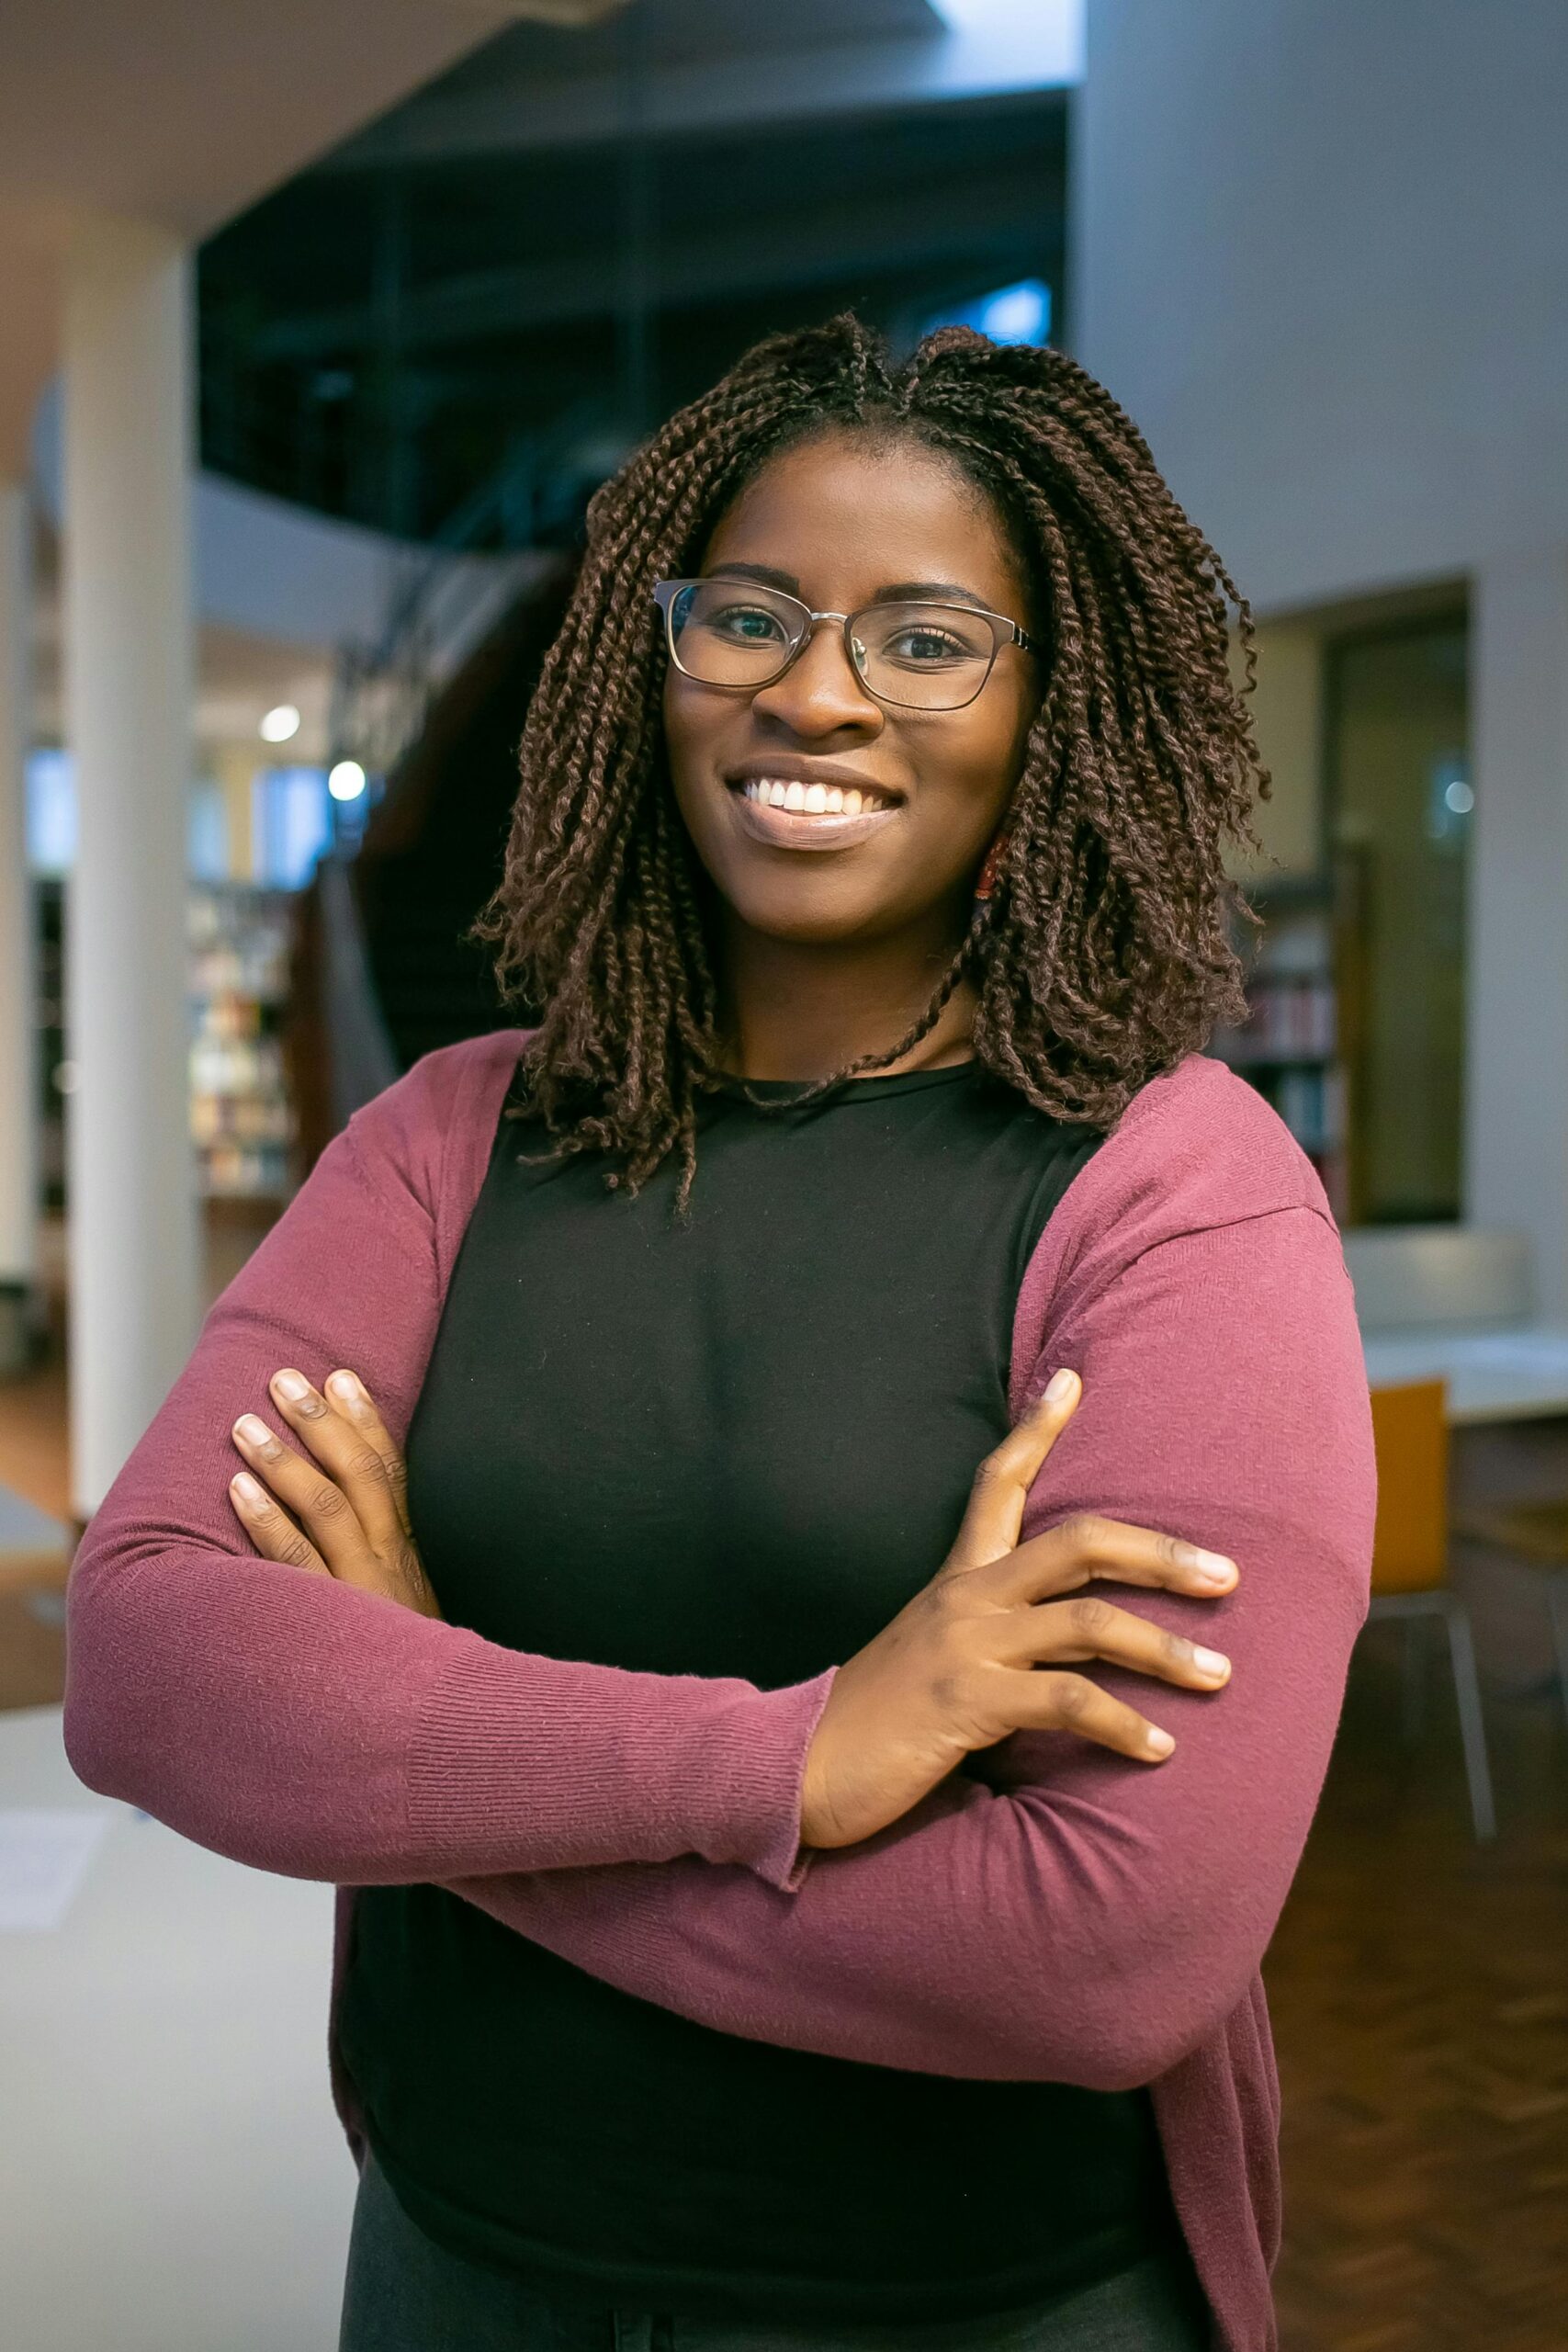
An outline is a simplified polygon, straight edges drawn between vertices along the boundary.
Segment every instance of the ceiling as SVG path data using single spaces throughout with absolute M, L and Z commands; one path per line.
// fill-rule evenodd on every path
M 228 373 L 231 474 L 333 513 L 385 525 L 400 449 L 413 452 L 417 511 L 400 527 L 426 528 L 521 445 L 556 466 L 602 471 L 633 431 L 710 379 L 756 334 L 854 302 L 887 323 L 1016 275 L 1043 274 L 1061 293 L 1066 130 L 1061 76 L 1028 43 L 1029 7 L 1003 43 L 958 37 L 923 0 L 0 0 L 0 476 L 26 471 L 38 395 L 57 367 L 60 265 L 77 221 L 105 212 L 148 221 L 198 247 L 205 378 Z M 209 628 L 203 637 L 202 674 L 217 734 L 267 699 L 309 699 L 320 656 L 311 649 Z M 321 464 L 315 492 L 299 477 L 299 447 L 313 436 Z M 289 461 L 269 475 L 265 447 L 281 430 Z M 52 694 L 50 649 L 40 645 L 42 702 Z
M 58 257 L 83 214 L 110 213 L 162 226 L 181 238 L 199 239 L 511 21 L 519 11 L 505 0 L 6 0 L 0 10 L 0 312 L 6 323 L 0 356 L 0 470 L 19 469 L 36 395 L 56 362 Z
M 438 531 L 473 487 L 503 468 L 592 480 L 671 406 L 695 394 L 760 334 L 852 306 L 894 331 L 1019 277 L 1043 277 L 1064 303 L 1066 99 L 1060 86 L 997 86 L 996 58 L 977 84 L 908 80 L 908 51 L 947 67 L 965 56 L 927 0 L 792 0 L 787 7 L 737 7 L 731 0 L 637 0 L 612 21 L 570 33 L 534 23 L 511 27 L 228 227 L 201 255 L 205 462 L 283 495 L 409 536 Z M 740 91 L 739 120 L 717 98 Z

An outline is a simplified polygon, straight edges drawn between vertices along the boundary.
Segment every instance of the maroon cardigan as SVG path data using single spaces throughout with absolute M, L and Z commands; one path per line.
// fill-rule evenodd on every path
M 356 1116 L 209 1316 L 194 1355 L 90 1526 L 71 1577 L 66 1745 L 80 1777 L 246 1864 L 343 1884 L 339 1947 L 355 1884 L 442 1882 L 511 1927 L 634 1994 L 732 2033 L 916 2071 L 1151 2089 L 1175 2199 L 1226 2352 L 1265 2352 L 1275 2341 L 1268 2279 L 1279 2240 L 1278 2095 L 1258 1966 L 1297 1864 L 1327 1762 L 1350 1648 L 1365 1611 L 1375 1488 L 1366 1384 L 1339 1242 L 1315 1175 L 1270 1110 L 1222 1066 L 1197 1057 L 1146 1087 L 1072 1184 L 1031 1258 L 1016 1308 L 1010 1392 L 1015 1415 L 1061 1363 L 1083 1374 L 1085 1399 L 1031 1492 L 1027 1534 L 1082 1509 L 1171 1530 L 1240 1561 L 1239 1589 L 1218 1604 L 1139 1591 L 1130 1605 L 1228 1651 L 1235 1679 L 1218 1696 L 1159 1688 L 1157 1713 L 1178 1740 L 1171 1761 L 1151 1769 L 1061 1735 L 1015 1736 L 862 1846 L 810 1855 L 798 1847 L 802 1763 L 833 1676 L 773 1692 L 736 1680 L 646 1675 L 517 1653 L 342 1584 L 256 1558 L 227 1502 L 234 1417 L 265 1407 L 274 1369 L 358 1370 L 400 1440 L 412 1418 L 459 1242 L 478 1195 L 522 1033 L 505 1031 L 432 1055 Z M 357 2141 L 354 2089 L 336 2066 L 340 2110 Z M 1107 1668 L 1104 1682 L 1148 1703 L 1149 1685 Z

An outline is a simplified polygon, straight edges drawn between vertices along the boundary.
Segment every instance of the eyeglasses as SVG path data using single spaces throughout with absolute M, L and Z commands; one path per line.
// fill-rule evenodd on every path
M 866 690 L 885 705 L 931 711 L 952 711 L 971 704 L 986 686 L 999 650 L 1009 643 L 1037 651 L 1039 643 L 1009 617 L 971 605 L 924 600 L 875 603 L 849 615 L 816 611 L 792 594 L 759 584 L 722 578 L 660 581 L 652 593 L 664 616 L 671 657 L 682 673 L 705 685 L 751 694 L 779 679 L 796 659 L 819 622 L 840 623 L 848 659 Z

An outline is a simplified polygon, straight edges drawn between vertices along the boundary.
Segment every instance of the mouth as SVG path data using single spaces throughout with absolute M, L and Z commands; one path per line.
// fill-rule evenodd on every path
M 735 773 L 725 779 L 743 831 L 770 846 L 807 850 L 838 848 L 865 839 L 897 818 L 904 804 L 903 795 L 868 783 L 852 773 L 780 769 L 777 773 L 758 767 Z

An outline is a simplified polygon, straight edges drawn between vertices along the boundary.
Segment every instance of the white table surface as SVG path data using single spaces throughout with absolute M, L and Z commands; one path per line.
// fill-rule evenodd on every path
M 62 1927 L 0 1934 L 0 2341 L 11 2352 L 325 2352 L 333 2346 L 355 2172 L 331 2109 L 325 2052 L 332 1891 L 243 1869 L 82 1788 L 63 1754 L 58 1707 L 0 1714 L 0 1807 L 88 1809 L 109 1815 L 107 1830 Z
M 1476 1423 L 1568 1414 L 1568 1327 L 1534 1324 L 1490 1329 L 1437 1327 L 1390 1331 L 1363 1330 L 1362 1340 L 1369 1382 L 1375 1388 L 1440 1378 L 1449 1384 L 1448 1418 L 1451 1423 Z

